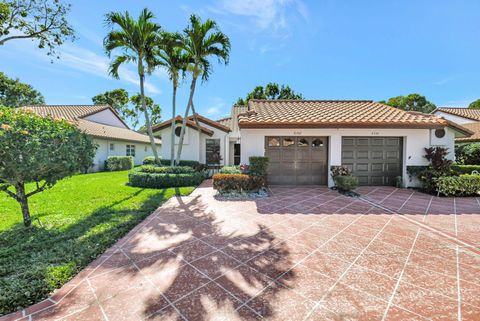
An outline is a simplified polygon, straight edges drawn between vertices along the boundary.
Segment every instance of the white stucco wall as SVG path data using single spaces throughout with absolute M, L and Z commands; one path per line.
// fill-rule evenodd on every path
M 329 172 L 332 165 L 341 165 L 342 136 L 367 136 L 371 137 L 382 136 L 388 136 L 403 137 L 403 180 L 407 186 L 414 186 L 416 182 L 411 182 L 406 171 L 406 166 L 415 165 L 428 165 L 427 160 L 423 157 L 425 153 L 423 148 L 431 146 L 431 130 L 427 129 L 343 129 L 330 128 L 326 129 L 241 129 L 241 163 L 248 163 L 249 156 L 263 156 L 265 152 L 265 136 L 329 136 L 328 163 Z M 451 152 L 449 157 L 454 159 L 453 143 L 454 145 L 454 132 L 447 128 L 444 142 L 445 146 L 449 147 Z M 333 182 L 328 172 L 329 186 L 333 186 Z
M 435 111 L 433 114 L 439 117 L 442 117 L 446 119 L 454 122 L 458 124 L 463 124 L 477 122 L 474 120 L 470 119 L 455 115 L 449 114 L 451 113 L 447 113 L 440 111 Z
M 188 127 L 186 129 L 184 143 L 182 149 L 181 160 L 195 160 L 204 164 L 206 161 L 206 139 L 220 139 L 220 150 L 223 160 L 221 164 L 228 164 L 228 145 L 226 142 L 227 133 L 223 131 L 202 122 L 201 121 L 201 126 L 205 127 L 213 131 L 213 135 L 211 136 Z M 161 154 L 162 159 L 170 159 L 171 155 L 171 127 L 168 127 L 154 133 L 157 136 L 161 136 L 162 140 Z M 177 152 L 179 138 L 175 136 L 175 156 Z M 176 126 L 181 126 L 181 124 L 177 124 Z
M 135 145 L 135 156 L 134 161 L 135 165 L 141 165 L 145 157 L 149 156 L 153 156 L 151 147 L 149 143 L 144 143 L 124 141 L 113 140 L 99 139 L 95 138 L 94 142 L 99 145 L 94 159 L 94 164 L 90 171 L 95 171 L 93 172 L 104 170 L 104 163 L 108 156 L 126 156 L 126 145 Z M 114 144 L 114 151 L 110 150 L 110 144 Z M 160 149 L 160 146 L 157 147 Z
M 100 112 L 94 114 L 84 118 L 86 119 L 95 122 L 108 125 L 122 128 L 126 128 L 126 127 L 109 108 Z

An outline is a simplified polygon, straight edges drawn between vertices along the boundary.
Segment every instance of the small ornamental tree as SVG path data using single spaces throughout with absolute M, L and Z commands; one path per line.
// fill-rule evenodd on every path
M 31 225 L 31 221 L 28 203 L 28 198 L 51 187 L 59 180 L 84 170 L 91 166 L 95 154 L 96 146 L 90 137 L 65 120 L 58 120 L 50 118 L 43 118 L 31 112 L 0 106 L 0 190 L 6 193 L 19 203 L 22 211 L 24 223 L 27 227 Z M 35 183 L 30 187 L 26 188 L 26 183 Z

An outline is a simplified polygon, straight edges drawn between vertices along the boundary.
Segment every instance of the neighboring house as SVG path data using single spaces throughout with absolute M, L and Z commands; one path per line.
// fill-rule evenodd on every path
M 113 108 L 107 105 L 33 105 L 21 107 L 21 109 L 30 110 L 44 117 L 50 116 L 54 118 L 64 119 L 70 121 L 81 130 L 90 135 L 98 146 L 91 171 L 99 171 L 104 169 L 104 163 L 108 156 L 133 156 L 135 165 L 141 165 L 144 157 L 152 155 L 151 145 L 148 136 L 129 129 L 129 127 Z M 157 139 L 158 148 L 160 148 L 160 140 Z
M 266 156 L 270 157 L 269 180 L 272 184 L 315 184 L 332 186 L 333 182 L 330 175 L 330 168 L 334 165 L 345 165 L 350 167 L 363 185 L 393 185 L 397 176 L 401 176 L 408 187 L 416 183 L 410 182 L 406 167 L 412 165 L 427 165 L 424 148 L 432 146 L 446 146 L 452 151 L 447 157 L 454 159 L 453 149 L 455 138 L 471 136 L 472 132 L 465 128 L 450 121 L 426 114 L 405 111 L 372 101 L 272 100 L 250 100 L 247 107 L 233 107 L 230 117 L 215 121 L 199 116 L 200 128 L 196 126 L 191 116 L 188 120 L 187 134 L 182 159 L 192 159 L 204 163 L 213 145 L 219 146 L 223 160 L 220 165 L 229 165 L 248 163 L 250 156 Z M 162 137 L 162 158 L 170 158 L 170 127 L 172 120 L 154 126 L 154 131 Z M 176 142 L 180 133 L 181 117 L 176 117 Z
M 435 115 L 457 123 L 470 130 L 475 133 L 469 137 L 462 137 L 456 138 L 455 142 L 459 143 L 480 142 L 480 109 L 470 109 L 462 107 L 439 107 L 431 113 Z

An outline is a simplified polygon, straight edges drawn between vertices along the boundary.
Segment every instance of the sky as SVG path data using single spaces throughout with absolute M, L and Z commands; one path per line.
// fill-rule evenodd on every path
M 113 11 L 128 11 L 136 17 L 145 6 L 156 14 L 155 21 L 168 31 L 183 31 L 191 14 L 215 20 L 231 40 L 230 63 L 225 66 L 212 59 L 213 72 L 208 82 L 198 85 L 194 100 L 198 113 L 216 120 L 228 115 L 231 107 L 238 97 L 243 97 L 256 86 L 274 82 L 288 85 L 308 99 L 359 99 L 380 100 L 411 93 L 420 93 L 438 106 L 465 106 L 480 97 L 480 1 L 476 0 L 341 0 L 221 0 L 199 1 L 63 0 L 73 4 L 68 20 L 77 32 L 78 40 L 64 44 L 60 49 L 61 57 L 51 63 L 45 51 L 38 49 L 28 40 L 10 41 L 0 48 L 0 70 L 33 86 L 45 96 L 47 104 L 91 104 L 91 97 L 107 90 L 124 88 L 132 95 L 140 91 L 134 65 L 126 66 L 120 72 L 120 80 L 112 79 L 107 72 L 109 61 L 103 50 L 102 41 L 108 30 L 104 23 L 104 14 Z M 146 92 L 162 107 L 162 119 L 171 117 L 171 84 L 164 70 L 158 70 L 147 78 Z M 187 102 L 190 77 L 183 82 L 178 95 L 178 109 L 183 113 Z

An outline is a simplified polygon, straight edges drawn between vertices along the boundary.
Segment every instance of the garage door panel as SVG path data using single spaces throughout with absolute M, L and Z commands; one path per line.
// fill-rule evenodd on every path
M 276 162 L 271 162 L 269 166 L 268 179 L 271 184 L 285 184 L 289 185 L 294 184 L 326 184 L 327 180 L 327 146 L 328 139 L 325 137 L 266 137 L 265 142 L 265 156 L 271 155 L 275 157 Z
M 384 152 L 382 151 L 372 151 L 370 152 L 371 154 L 371 159 L 383 159 L 384 157 Z
M 280 162 L 281 158 L 281 150 L 279 149 L 270 149 L 266 155 L 269 159 L 271 163 L 278 162 Z
M 393 185 L 395 182 L 395 177 L 402 175 L 402 137 L 342 137 L 342 164 L 350 168 L 354 175 L 358 177 L 360 185 Z

